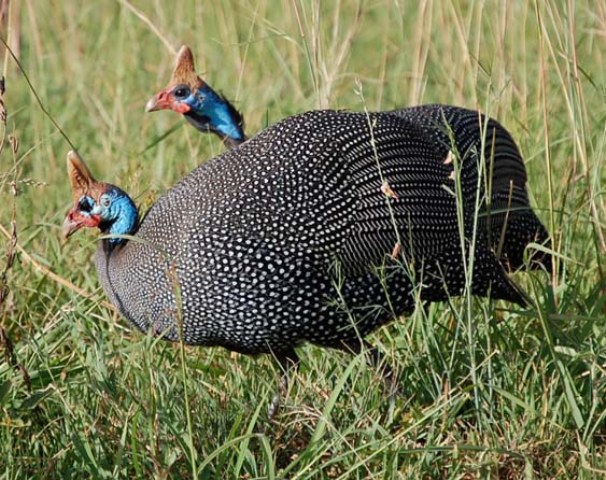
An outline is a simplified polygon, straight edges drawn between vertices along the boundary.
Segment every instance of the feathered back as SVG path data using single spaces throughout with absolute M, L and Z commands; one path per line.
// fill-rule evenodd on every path
M 357 339 L 397 316 L 412 311 L 417 300 L 415 289 L 420 289 L 422 300 L 444 300 L 465 290 L 469 241 L 461 239 L 450 170 L 431 139 L 416 125 L 394 115 L 319 111 L 293 116 L 267 129 L 239 147 L 201 165 L 158 200 L 139 227 L 136 239 L 113 251 L 100 247 L 96 262 L 103 287 L 114 304 L 138 328 L 191 344 L 220 345 L 245 353 L 284 352 L 305 341 L 333 347 Z M 472 289 L 476 293 L 511 300 L 523 304 L 524 299 L 507 278 L 479 232 L 476 245 Z
M 474 215 L 478 206 L 480 210 L 478 220 L 480 226 L 490 234 L 489 240 L 508 268 L 514 270 L 523 266 L 526 247 L 532 242 L 550 246 L 549 234 L 530 207 L 526 186 L 527 178 L 525 165 L 518 147 L 508 131 L 498 122 L 477 111 L 453 106 L 436 104 L 412 107 L 391 112 L 424 128 L 434 140 L 438 150 L 445 156 L 451 151 L 457 152 L 465 168 L 464 173 L 469 176 L 463 198 L 467 205 L 467 211 Z M 541 252 L 534 252 L 530 267 L 535 268 L 541 266 L 551 271 L 551 256 Z M 481 185 L 482 195 L 477 195 L 477 185 Z M 477 178 L 482 173 L 481 179 Z

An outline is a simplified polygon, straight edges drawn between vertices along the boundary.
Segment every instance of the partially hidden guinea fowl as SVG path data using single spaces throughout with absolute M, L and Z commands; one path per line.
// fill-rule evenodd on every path
M 470 175 L 480 176 L 484 191 L 491 195 L 477 196 L 478 188 L 470 189 L 463 199 L 469 205 L 479 205 L 478 221 L 481 229 L 487 230 L 490 244 L 508 270 L 544 268 L 551 272 L 552 263 L 551 256 L 544 251 L 550 249 L 550 238 L 547 231 L 530 207 L 526 188 L 527 176 L 524 162 L 517 146 L 510 134 L 501 124 L 477 111 L 449 105 L 431 104 L 400 109 L 387 112 L 407 119 L 426 130 L 440 152 L 445 158 L 451 150 L 460 161 L 473 163 L 477 166 L 476 170 L 468 169 Z M 216 92 L 196 74 L 192 51 L 185 45 L 178 52 L 175 68 L 168 86 L 148 100 L 146 111 L 169 109 L 182 114 L 198 131 L 215 133 L 230 149 L 246 141 L 243 116 L 224 96 Z M 526 249 L 532 243 L 543 245 L 546 249 Z M 475 209 L 467 208 L 471 215 L 476 215 Z M 529 258 L 525 262 L 525 252 Z
M 221 346 L 245 354 L 272 354 L 284 368 L 299 361 L 294 348 L 305 342 L 359 353 L 366 335 L 382 325 L 413 310 L 417 301 L 444 301 L 469 289 L 474 294 L 526 305 L 525 297 L 512 282 L 489 248 L 484 234 L 467 224 L 460 228 L 452 163 L 448 163 L 422 129 L 396 115 L 317 111 L 293 116 L 275 124 L 241 145 L 199 166 L 158 199 L 141 221 L 133 201 L 118 187 L 96 181 L 75 152 L 67 156 L 74 203 L 65 220 L 63 232 L 66 237 L 82 227 L 98 227 L 103 234 L 95 258 L 100 281 L 109 299 L 126 319 L 142 331 L 191 345 Z
M 175 68 L 169 86 L 159 92 L 146 103 L 146 111 L 150 112 L 165 109 L 171 109 L 183 115 L 198 131 L 214 133 L 230 148 L 237 146 L 247 139 L 244 133 L 244 119 L 238 110 L 222 95 L 214 90 L 207 84 L 201 80 L 195 72 L 193 54 L 187 46 L 182 46 L 178 53 Z

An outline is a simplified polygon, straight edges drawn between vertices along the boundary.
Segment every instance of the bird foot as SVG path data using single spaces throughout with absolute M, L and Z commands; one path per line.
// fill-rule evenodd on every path
M 271 422 L 277 413 L 281 405 L 281 398 L 288 392 L 288 374 L 291 369 L 297 369 L 299 363 L 299 359 L 293 348 L 279 355 L 275 355 L 282 371 L 278 384 L 278 388 L 276 392 L 273 396 L 268 408 L 268 418 Z
M 273 396 L 268 408 L 268 419 L 271 421 L 277 413 L 281 405 L 281 400 L 282 396 L 286 394 L 288 389 L 288 378 L 286 373 L 284 373 L 280 378 L 277 390 Z

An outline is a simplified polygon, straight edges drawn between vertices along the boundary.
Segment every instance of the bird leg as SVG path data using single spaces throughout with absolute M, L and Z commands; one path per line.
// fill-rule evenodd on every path
M 278 384 L 278 388 L 272 399 L 268 408 L 268 419 L 272 420 L 280 407 L 281 403 L 281 397 L 286 394 L 288 387 L 288 373 L 291 368 L 297 369 L 299 364 L 300 360 L 295 350 L 291 348 L 291 349 L 279 353 L 275 353 L 274 355 L 282 372 Z
M 389 390 L 391 395 L 399 391 L 396 378 L 393 370 L 377 347 L 373 346 L 364 339 L 356 340 L 352 341 L 343 341 L 338 348 L 346 352 L 357 355 L 364 351 L 367 364 L 378 371 Z

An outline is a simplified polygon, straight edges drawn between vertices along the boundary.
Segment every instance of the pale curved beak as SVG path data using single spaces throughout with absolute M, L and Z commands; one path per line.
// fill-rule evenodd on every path
M 101 220 L 101 216 L 96 214 L 88 215 L 84 215 L 74 208 L 72 208 L 67 214 L 62 227 L 62 240 L 65 241 L 74 233 L 78 230 L 84 227 L 91 228 L 99 227 Z
M 83 226 L 81 222 L 75 221 L 71 211 L 70 211 L 63 222 L 61 239 L 65 242 L 70 236 Z
M 151 97 L 146 104 L 145 109 L 146 112 L 151 112 L 159 110 L 158 106 L 157 105 L 157 101 L 156 97 Z
M 145 108 L 145 112 L 151 112 L 170 108 L 170 103 L 169 96 L 165 90 L 159 92 L 154 96 L 147 101 Z

